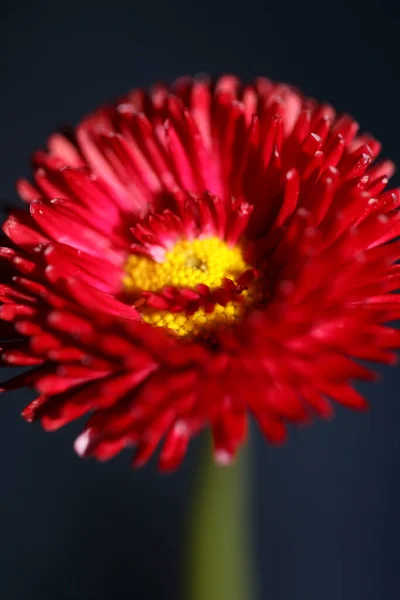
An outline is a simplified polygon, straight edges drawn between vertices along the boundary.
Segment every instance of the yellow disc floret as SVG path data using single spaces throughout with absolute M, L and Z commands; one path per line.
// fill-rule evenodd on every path
M 195 289 L 198 284 L 205 284 L 212 290 L 222 285 L 224 278 L 235 280 L 250 267 L 244 261 L 242 250 L 239 246 L 230 247 L 226 242 L 216 237 L 178 241 L 171 250 L 167 251 L 162 262 L 157 262 L 145 256 L 131 255 L 126 262 L 123 282 L 126 291 L 134 296 L 138 296 L 142 291 L 159 292 L 168 285 L 177 288 Z M 245 290 L 241 295 L 241 301 L 229 302 L 224 306 L 217 304 L 209 314 L 202 308 L 190 315 L 185 312 L 176 313 L 144 306 L 139 309 L 144 320 L 155 326 L 168 328 L 176 334 L 183 336 L 192 336 L 223 323 L 230 323 L 244 314 L 246 304 L 251 297 Z
M 148 323 L 160 327 L 166 327 L 180 336 L 196 335 L 207 330 L 212 330 L 216 325 L 228 324 L 234 321 L 245 313 L 245 302 L 241 303 L 232 301 L 223 306 L 216 304 L 212 312 L 207 313 L 202 307 L 190 316 L 183 312 L 174 313 L 166 311 L 152 310 L 146 309 L 142 313 L 142 317 Z
M 124 283 L 126 290 L 134 292 L 143 290 L 156 292 L 161 290 L 166 286 L 194 289 L 198 284 L 204 284 L 213 289 L 221 285 L 222 281 L 225 277 L 235 279 L 248 268 L 244 261 L 240 247 L 230 247 L 222 240 L 216 237 L 212 237 L 204 239 L 196 239 L 192 241 L 182 240 L 176 243 L 170 251 L 166 252 L 164 262 L 158 263 L 149 258 L 136 255 L 132 255 L 128 258 Z

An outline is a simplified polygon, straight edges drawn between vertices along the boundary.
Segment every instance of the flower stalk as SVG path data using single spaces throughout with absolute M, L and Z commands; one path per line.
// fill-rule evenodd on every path
M 215 464 L 207 445 L 207 452 L 199 467 L 199 472 L 195 482 L 195 493 L 190 518 L 187 553 L 185 557 L 186 574 L 184 600 L 252 600 L 254 596 L 254 585 L 251 555 L 251 487 L 250 483 L 251 475 L 250 449 L 246 446 L 239 454 L 235 464 L 226 468 L 222 468 Z

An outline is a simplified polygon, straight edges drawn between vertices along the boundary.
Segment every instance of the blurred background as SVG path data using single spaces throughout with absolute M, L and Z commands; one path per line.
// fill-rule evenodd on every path
M 234 72 L 246 79 L 261 74 L 298 85 L 307 93 L 355 115 L 363 127 L 383 142 L 384 154 L 400 163 L 398 8 L 388 1 L 362 3 L 362 8 L 343 1 L 327 3 L 279 2 L 150 2 L 52 2 L 3 0 L 0 28 L 0 199 L 17 203 L 14 182 L 19 175 L 29 176 L 29 154 L 44 144 L 47 136 L 60 124 L 75 123 L 85 112 L 135 86 L 171 79 L 182 74 Z M 183 535 L 190 493 L 196 478 L 196 461 L 199 445 L 194 444 L 182 469 L 173 476 L 158 476 L 153 464 L 138 473 L 130 471 L 128 453 L 104 465 L 77 459 L 71 445 L 82 424 L 77 423 L 55 434 L 45 434 L 38 426 L 28 426 L 18 415 L 33 395 L 27 390 L 0 398 L 0 599 L 5 600 L 106 600 L 120 598 L 178 600 Z M 371 412 L 362 416 L 338 409 L 335 421 L 291 432 L 289 444 L 281 449 L 268 448 L 256 433 L 253 437 L 254 557 L 259 583 L 259 600 L 397 600 L 400 587 L 398 560 L 400 482 L 399 403 L 400 369 L 383 368 L 383 380 L 363 388 L 372 405 Z

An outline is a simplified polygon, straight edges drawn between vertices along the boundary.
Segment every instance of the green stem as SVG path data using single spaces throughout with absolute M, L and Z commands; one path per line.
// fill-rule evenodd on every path
M 200 471 L 195 483 L 197 487 L 191 514 L 188 554 L 185 558 L 187 566 L 186 573 L 186 588 L 183 600 L 251 600 L 254 596 L 254 584 L 252 576 L 251 546 L 250 499 L 250 454 L 248 448 L 243 448 L 235 464 L 228 467 L 222 467 L 215 465 L 208 447 L 207 454 L 200 466 Z

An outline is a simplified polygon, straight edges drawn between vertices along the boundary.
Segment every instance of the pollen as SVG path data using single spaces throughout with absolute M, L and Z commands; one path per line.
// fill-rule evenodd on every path
M 235 280 L 249 268 L 244 259 L 242 248 L 238 245 L 232 247 L 218 237 L 179 241 L 166 253 L 162 262 L 158 262 L 146 256 L 131 255 L 126 262 L 123 283 L 126 291 L 133 297 L 140 297 L 141 292 L 159 292 L 167 286 L 189 289 L 195 289 L 198 284 L 206 284 L 212 291 L 220 286 L 225 278 Z M 235 302 L 231 301 L 224 306 L 216 304 L 210 313 L 202 307 L 192 314 L 184 312 L 170 312 L 166 310 L 155 310 L 146 306 L 139 308 L 144 321 L 156 327 L 164 327 L 179 336 L 197 336 L 219 325 L 231 323 L 242 316 L 246 310 L 246 306 L 251 300 L 251 294 L 246 289 Z
M 142 315 L 144 321 L 152 325 L 159 327 L 165 327 L 180 336 L 194 336 L 209 332 L 219 325 L 228 325 L 242 316 L 245 312 L 245 305 L 238 302 L 229 302 L 225 307 L 217 305 L 212 312 L 206 313 L 204 309 L 200 309 L 190 316 L 185 313 L 173 313 L 166 311 L 152 311 L 146 310 Z
M 157 262 L 147 257 L 132 255 L 128 258 L 126 265 L 126 275 L 124 279 L 125 288 L 129 291 L 160 291 L 166 286 L 194 289 L 198 284 L 204 284 L 213 289 L 221 285 L 224 278 L 235 279 L 248 268 L 243 258 L 241 248 L 237 246 L 231 247 L 217 236 L 212 238 L 178 241 L 170 251 L 166 252 L 164 262 Z

